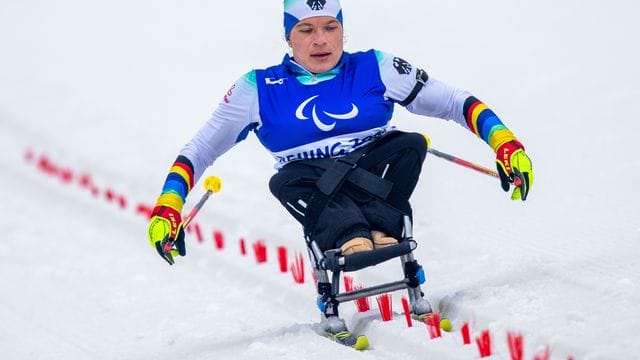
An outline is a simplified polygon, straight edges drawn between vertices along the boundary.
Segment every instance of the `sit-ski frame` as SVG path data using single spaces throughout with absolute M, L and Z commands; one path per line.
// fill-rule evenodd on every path
M 326 316 L 338 316 L 337 308 L 340 303 L 400 290 L 407 289 L 412 312 L 419 313 L 430 312 L 432 309 L 424 309 L 424 301 L 420 302 L 424 295 L 421 290 L 420 285 L 425 281 L 423 269 L 413 257 L 413 250 L 417 247 L 417 243 L 413 240 L 411 217 L 404 215 L 404 229 L 402 239 L 398 244 L 378 249 L 345 256 L 341 254 L 340 249 L 329 250 L 323 253 L 315 241 L 309 241 L 309 254 L 317 281 L 318 289 L 318 305 Z M 403 279 L 396 281 L 359 289 L 349 292 L 340 293 L 340 272 L 356 271 L 366 267 L 373 266 L 396 257 L 400 257 L 404 275 Z M 332 271 L 332 279 L 329 278 L 328 271 Z M 423 306 L 417 310 L 415 306 Z

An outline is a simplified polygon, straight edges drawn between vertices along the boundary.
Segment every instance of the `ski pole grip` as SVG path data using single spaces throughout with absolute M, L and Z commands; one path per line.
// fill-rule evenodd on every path
M 204 186 L 206 190 L 215 193 L 219 192 L 221 189 L 221 179 L 215 176 L 210 176 L 206 178 L 204 182 Z

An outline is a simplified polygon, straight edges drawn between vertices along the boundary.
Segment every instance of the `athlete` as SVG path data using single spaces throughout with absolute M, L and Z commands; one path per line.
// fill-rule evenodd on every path
M 248 72 L 231 87 L 210 118 L 180 152 L 171 168 L 151 216 L 148 232 L 149 243 L 156 249 L 167 234 L 176 241 L 176 252 L 184 257 L 185 249 L 181 213 L 187 195 L 204 172 L 217 158 L 253 132 L 275 159 L 277 172 L 270 181 L 270 191 L 303 227 L 305 235 L 323 250 L 339 248 L 344 256 L 396 244 L 402 235 L 403 215 L 412 215 L 409 199 L 416 185 L 427 150 L 427 139 L 420 134 L 399 131 L 391 123 L 394 105 L 401 105 L 412 113 L 454 121 L 485 141 L 497 153 L 496 162 L 503 190 L 509 191 L 511 184 L 516 183 L 511 199 L 526 200 L 534 178 L 531 162 L 521 142 L 484 103 L 467 92 L 440 82 L 401 58 L 378 50 L 350 53 L 343 50 L 343 16 L 339 0 L 284 0 L 284 27 L 286 40 L 291 50 L 278 65 Z

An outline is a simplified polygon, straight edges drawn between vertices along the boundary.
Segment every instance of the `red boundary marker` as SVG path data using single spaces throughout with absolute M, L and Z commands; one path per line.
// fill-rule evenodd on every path
M 487 357 L 492 355 L 491 335 L 490 334 L 489 330 L 483 330 L 480 335 L 476 337 L 476 341 L 480 355 L 481 358 Z
M 440 318 L 439 313 L 436 312 L 429 316 L 425 319 L 425 323 L 427 327 L 430 337 L 430 339 L 440 338 L 442 335 L 440 325 Z
M 224 235 L 222 231 L 218 230 L 214 230 L 213 234 L 214 244 L 215 248 L 218 250 L 223 250 L 225 245 L 224 240 Z
M 524 360 L 524 347 L 523 338 L 522 334 L 511 332 L 507 332 L 507 341 L 511 358 L 511 360 Z
M 382 294 L 376 297 L 378 305 L 379 311 L 383 322 L 391 321 L 393 319 L 392 306 L 392 299 L 390 294 Z
M 296 253 L 294 260 L 290 267 L 290 270 L 293 277 L 295 283 L 299 284 L 303 284 L 305 282 L 305 278 L 304 259 L 301 253 Z
M 361 284 L 354 284 L 353 277 L 346 275 L 343 279 L 345 286 L 345 290 L 348 292 L 354 291 L 362 289 L 365 286 Z M 366 312 L 370 310 L 370 303 L 368 297 L 364 297 L 354 300 L 358 312 L 362 313 Z
M 277 255 L 280 273 L 285 273 L 289 270 L 288 269 L 287 248 L 284 246 L 279 246 L 277 249 Z
M 263 240 L 259 240 L 255 242 L 254 241 L 253 247 L 255 258 L 257 263 L 259 264 L 267 262 L 267 248 Z
M 411 314 L 410 310 L 409 303 L 408 299 L 406 297 L 402 297 L 401 301 L 402 301 L 403 308 L 406 321 L 407 325 L 409 328 L 413 326 L 412 321 Z

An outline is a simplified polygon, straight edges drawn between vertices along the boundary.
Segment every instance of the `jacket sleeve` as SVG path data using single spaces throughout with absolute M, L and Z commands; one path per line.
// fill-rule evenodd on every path
M 472 132 L 483 140 L 495 151 L 504 143 L 515 139 L 514 135 L 501 121 L 496 114 L 483 103 L 468 92 L 442 82 L 429 76 L 423 87 L 419 89 L 416 98 L 405 107 L 409 111 L 416 114 L 448 120 L 452 120 Z M 376 51 L 381 78 L 386 88 L 385 96 L 394 102 L 399 103 L 406 99 L 416 86 L 418 69 L 405 60 L 386 53 Z

